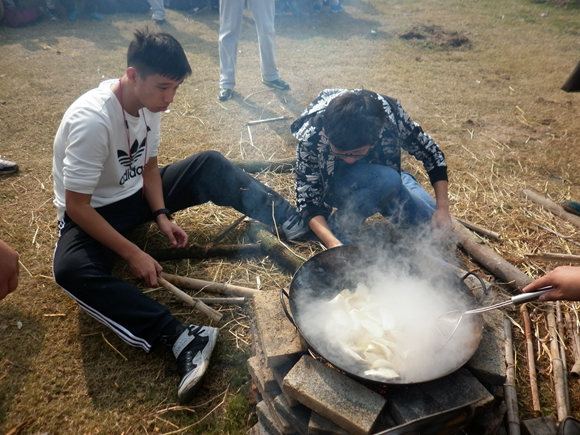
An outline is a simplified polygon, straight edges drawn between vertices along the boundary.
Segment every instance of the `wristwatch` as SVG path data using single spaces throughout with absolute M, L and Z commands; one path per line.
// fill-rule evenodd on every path
M 156 222 L 158 216 L 164 214 L 168 217 L 167 218 L 171 220 L 172 218 L 171 214 L 169 209 L 163 208 L 164 209 L 160 209 L 154 212 L 153 213 L 153 218 Z

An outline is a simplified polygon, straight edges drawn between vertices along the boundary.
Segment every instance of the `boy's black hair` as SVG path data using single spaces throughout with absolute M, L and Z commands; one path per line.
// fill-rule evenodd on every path
M 346 92 L 333 99 L 328 105 L 323 116 L 324 131 L 333 147 L 343 151 L 349 151 L 369 145 L 374 145 L 380 137 L 381 131 L 387 120 L 383 106 L 374 93 L 366 90 L 357 90 Z
M 134 38 L 130 43 L 127 54 L 127 67 L 134 67 L 142 78 L 152 75 L 157 74 L 175 81 L 182 80 L 191 75 L 192 71 L 182 46 L 171 34 L 159 32 L 157 33 L 150 33 L 148 27 L 143 30 L 136 30 L 134 34 Z

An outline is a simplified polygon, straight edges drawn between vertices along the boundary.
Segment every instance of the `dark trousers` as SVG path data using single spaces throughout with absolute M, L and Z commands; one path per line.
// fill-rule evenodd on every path
M 56 282 L 90 315 L 109 327 L 129 344 L 149 351 L 155 343 L 162 329 L 174 319 L 168 309 L 143 293 L 133 285 L 111 275 L 116 257 L 115 253 L 92 238 L 69 218 L 64 216 L 53 260 L 53 271 Z M 272 209 L 277 224 L 283 223 L 294 209 L 278 194 L 235 166 L 216 151 L 207 151 L 160 169 L 166 207 L 173 212 L 210 201 L 221 206 L 231 206 L 242 213 L 266 224 L 273 224 Z M 139 225 L 152 220 L 152 212 L 140 191 L 136 194 L 112 204 L 96 209 L 116 230 L 125 235 Z

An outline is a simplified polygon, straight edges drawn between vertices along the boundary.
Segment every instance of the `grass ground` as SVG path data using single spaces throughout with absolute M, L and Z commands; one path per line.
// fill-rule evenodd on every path
M 550 196 L 555 201 L 580 198 L 578 151 L 580 96 L 559 90 L 580 59 L 580 11 L 571 4 L 534 3 L 524 0 L 344 0 L 345 13 L 277 17 L 277 58 L 282 77 L 293 86 L 287 93 L 265 89 L 260 80 L 256 35 L 249 15 L 244 21 L 234 100 L 218 103 L 217 15 L 208 11 L 195 16 L 170 9 L 166 23 L 156 26 L 146 15 L 120 14 L 106 16 L 103 22 L 44 21 L 19 30 L 0 26 L 0 157 L 20 163 L 20 174 L 0 180 L 0 237 L 20 252 L 22 266 L 19 290 L 0 303 L 0 433 L 35 434 L 171 434 L 175 433 L 242 434 L 256 421 L 248 396 L 250 385 L 245 365 L 250 348 L 248 308 L 224 308 L 220 339 L 204 389 L 189 407 L 179 406 L 176 395 L 177 378 L 173 358 L 161 350 L 146 354 L 123 344 L 114 334 L 81 312 L 51 279 L 51 259 L 57 235 L 51 177 L 52 139 L 64 111 L 78 96 L 102 80 L 123 75 L 125 51 L 134 29 L 146 25 L 172 33 L 184 45 L 195 74 L 181 87 L 169 114 L 164 115 L 160 160 L 164 165 L 205 149 L 216 149 L 233 159 L 273 159 L 293 157 L 295 144 L 288 127 L 320 90 L 330 87 L 363 87 L 395 97 L 444 150 L 450 166 L 452 211 L 456 216 L 500 233 L 501 239 L 486 243 L 531 276 L 538 276 L 555 264 L 531 261 L 523 254 L 544 251 L 579 254 L 578 245 L 541 230 L 537 223 L 578 240 L 578 229 L 553 217 L 522 197 L 521 189 L 529 188 Z M 273 291 L 289 284 L 290 277 L 268 259 L 251 259 L 164 262 L 167 272 Z M 205 243 L 239 216 L 235 212 L 207 204 L 178 214 L 177 219 L 195 243 Z M 532 311 L 537 325 L 537 351 L 543 414 L 553 413 L 554 403 L 541 306 Z M 518 346 L 518 392 L 522 419 L 540 414 L 530 407 L 524 351 Z M 184 321 L 208 322 L 158 289 L 150 295 L 168 306 Z M 293 200 L 292 175 L 265 173 L 258 177 Z M 143 246 L 161 241 L 154 228 L 142 228 L 134 239 Z M 287 116 L 285 121 L 245 127 L 249 120 Z M 410 160 L 404 166 L 426 184 L 424 173 Z M 578 415 L 577 387 L 570 383 L 573 414 Z M 315 244 L 297 247 L 307 257 L 319 249 Z M 237 244 L 245 239 L 240 229 L 226 241 Z M 128 271 L 120 264 L 117 273 L 131 280 Z M 524 339 L 515 327 L 516 341 Z

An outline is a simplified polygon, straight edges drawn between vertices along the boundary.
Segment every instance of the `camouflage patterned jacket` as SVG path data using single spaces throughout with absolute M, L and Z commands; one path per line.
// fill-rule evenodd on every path
M 298 210 L 306 222 L 318 215 L 328 216 L 331 210 L 324 202 L 324 198 L 329 188 L 334 172 L 335 158 L 330 152 L 329 142 L 323 130 L 323 114 L 330 101 L 349 89 L 325 89 L 320 94 L 291 126 L 291 132 L 298 140 L 296 170 L 296 190 Z M 397 100 L 378 94 L 374 95 L 382 102 L 387 118 L 391 121 L 383 127 L 380 140 L 371 149 L 367 163 L 382 164 L 401 172 L 401 148 L 423 163 L 432 184 L 440 180 L 447 180 L 447 167 L 443 153 L 436 144 L 421 128 L 417 123 L 413 122 Z

